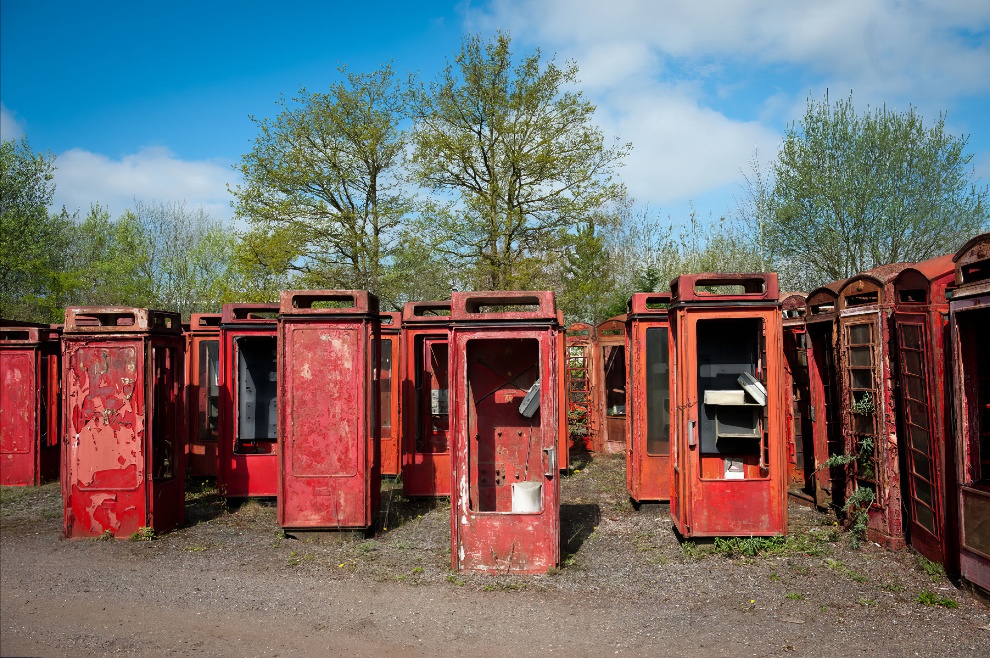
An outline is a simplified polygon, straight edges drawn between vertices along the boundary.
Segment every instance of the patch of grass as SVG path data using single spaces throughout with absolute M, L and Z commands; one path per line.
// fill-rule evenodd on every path
M 878 602 L 872 599 L 868 598 L 861 598 L 856 601 L 861 606 L 866 607 L 879 606 Z
M 7 505 L 23 498 L 32 493 L 37 491 L 37 487 L 5 486 L 0 486 L 0 505 Z
M 412 545 L 407 542 L 400 540 L 396 540 L 392 543 L 394 547 L 401 550 L 408 550 L 412 549 Z
M 924 590 L 915 598 L 916 602 L 926 606 L 938 606 L 950 609 L 954 609 L 959 607 L 959 603 L 952 599 L 945 597 L 941 597 L 929 590 Z
M 412 568 L 412 573 L 415 574 L 422 574 L 425 570 L 421 567 L 416 567 Z
M 803 600 L 805 596 L 801 593 L 797 592 L 787 593 L 786 598 L 789 600 Z
M 937 581 L 944 577 L 945 573 L 943 565 L 928 559 L 924 556 L 919 554 L 917 557 L 917 564 L 919 569 L 929 576 L 933 582 Z
M 829 550 L 825 545 L 829 539 L 822 540 L 822 533 L 800 533 L 791 535 L 768 537 L 728 537 L 715 539 L 710 552 L 730 558 L 751 557 L 779 557 L 799 554 L 813 556 L 824 555 Z M 707 551 L 698 551 L 697 556 L 704 555 Z M 685 552 L 686 541 L 682 548 L 682 553 Z
M 825 562 L 826 566 L 832 570 L 846 575 L 855 581 L 861 583 L 868 582 L 868 577 L 865 575 L 851 570 L 844 565 L 841 561 L 830 559 L 826 559 Z
M 772 582 L 776 582 L 780 581 L 780 577 L 774 572 L 772 572 L 769 577 L 770 581 Z
M 112 530 L 105 530 L 100 536 L 93 538 L 93 541 L 109 541 L 114 540 L 115 536 Z
M 897 593 L 905 591 L 906 587 L 900 584 L 896 583 L 885 583 L 881 585 L 881 589 L 888 592 Z
M 373 541 L 368 541 L 357 545 L 357 550 L 362 553 L 369 553 L 373 552 L 377 550 L 377 544 Z
M 154 529 L 151 527 L 146 526 L 140 528 L 129 537 L 130 541 L 151 541 L 155 538 Z
M 511 582 L 499 582 L 497 583 L 490 583 L 483 586 L 481 590 L 487 592 L 500 591 L 515 591 L 525 589 L 525 584 L 519 584 Z
M 451 574 L 446 577 L 447 582 L 451 583 L 458 586 L 462 586 L 466 583 L 463 580 L 452 574 Z

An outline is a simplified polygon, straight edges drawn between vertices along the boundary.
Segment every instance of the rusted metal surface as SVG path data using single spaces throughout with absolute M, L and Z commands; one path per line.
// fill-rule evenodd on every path
M 896 416 L 893 316 L 895 296 L 893 284 L 895 278 L 910 263 L 897 263 L 879 267 L 850 278 L 839 292 L 837 302 L 839 317 L 841 387 L 841 414 L 845 454 L 854 457 L 846 487 L 847 500 L 858 489 L 865 488 L 873 492 L 874 501 L 868 508 L 867 538 L 894 550 L 905 546 L 902 490 L 900 484 L 900 464 Z
M 377 297 L 363 290 L 321 290 L 317 291 L 282 291 L 278 328 L 278 362 L 279 370 L 278 403 L 279 449 L 278 522 L 286 529 L 364 529 L 373 525 L 378 509 L 380 482 L 377 364 L 380 320 Z
M 277 317 L 280 304 L 232 303 L 223 305 L 221 316 L 218 384 L 220 392 L 218 458 L 218 486 L 222 494 L 230 498 L 257 497 L 275 497 L 278 491 L 277 424 Z
M 380 408 L 378 413 L 381 468 L 381 475 L 398 476 L 401 471 L 402 424 L 400 414 L 400 375 L 403 349 L 401 325 L 403 315 L 398 312 L 384 312 L 379 315 L 380 327 L 380 334 L 378 370 L 378 379 Z
M 61 424 L 61 370 L 60 330 L 49 325 L 13 322 L 0 319 L 0 486 L 35 486 L 58 477 L 59 467 Z
M 192 314 L 189 326 L 183 330 L 186 340 L 185 383 L 185 397 L 187 428 L 186 455 L 187 475 L 193 477 L 213 477 L 217 476 L 220 392 L 218 379 L 219 363 L 219 343 L 221 314 Z
M 627 348 L 629 367 L 628 383 L 627 444 L 627 490 L 634 501 L 669 501 L 671 486 L 670 470 L 671 409 L 670 404 L 671 380 L 670 365 L 671 361 L 668 310 L 671 299 L 669 293 L 635 293 L 629 301 L 627 317 Z
M 990 590 L 990 339 L 990 234 L 983 234 L 966 243 L 954 256 L 956 288 L 949 303 L 952 353 L 952 393 L 955 415 L 955 447 L 956 489 L 954 501 L 958 506 L 958 546 L 959 570 L 962 577 L 986 590 Z
M 594 394 L 596 388 L 593 363 L 593 349 L 595 333 L 595 327 L 587 323 L 574 323 L 565 329 L 565 343 L 566 355 L 564 375 L 569 438 L 569 450 L 587 453 L 594 451 L 598 425 L 597 410 Z
M 453 569 L 494 573 L 543 573 L 560 563 L 559 509 L 559 467 L 556 459 L 561 434 L 559 390 L 561 334 L 552 292 L 454 293 L 452 299 L 450 349 L 451 395 L 451 442 L 454 485 L 451 503 Z M 530 310 L 512 310 L 519 305 Z
M 402 320 L 404 350 L 401 370 L 403 439 L 403 493 L 409 496 L 450 496 L 451 467 L 449 445 L 449 362 L 448 349 L 451 303 L 447 301 L 408 302 L 404 305 Z
M 594 387 L 596 410 L 595 415 L 600 424 L 595 435 L 594 451 L 598 452 L 615 453 L 624 453 L 626 438 L 626 393 L 628 361 L 626 347 L 626 314 L 603 321 L 595 327 L 594 357 L 595 371 L 594 378 L 598 385 Z
M 109 532 L 117 537 L 126 537 L 146 526 L 161 534 L 182 524 L 184 516 L 184 443 L 182 394 L 184 342 L 181 335 L 178 314 L 120 307 L 68 307 L 62 343 L 65 407 L 61 478 L 64 505 L 64 531 L 67 538 L 97 537 Z
M 903 270 L 894 281 L 895 331 L 898 372 L 898 419 L 901 436 L 905 490 L 909 542 L 921 553 L 930 559 L 944 565 L 947 573 L 954 577 L 958 575 L 958 560 L 956 508 L 948 493 L 956 491 L 952 441 L 950 388 L 947 383 L 948 314 L 947 287 L 954 283 L 955 272 L 950 254 L 922 262 Z
M 782 324 L 776 273 L 762 274 L 712 274 L 680 276 L 671 283 L 672 301 L 669 313 L 673 346 L 674 383 L 671 398 L 674 428 L 672 448 L 671 516 L 682 536 L 762 536 L 787 534 L 786 469 L 783 423 Z M 711 286 L 719 286 L 726 293 L 709 292 Z
M 780 309 L 783 318 L 784 364 L 784 407 L 786 411 L 784 431 L 787 448 L 787 488 L 789 495 L 820 507 L 828 504 L 817 499 L 815 450 L 814 445 L 814 432 L 811 426 L 811 394 L 808 370 L 809 341 L 805 318 L 807 307 L 807 296 L 803 293 L 781 293 Z

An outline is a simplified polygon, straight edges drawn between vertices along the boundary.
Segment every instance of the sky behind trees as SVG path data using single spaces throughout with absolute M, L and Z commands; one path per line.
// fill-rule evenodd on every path
M 801 3 L 778 0 L 665 1 L 493 0 L 486 2 L 380 2 L 373 5 L 316 2 L 102 3 L 4 1 L 0 6 L 0 135 L 4 140 L 26 135 L 33 149 L 57 154 L 55 206 L 86 212 L 91 202 L 103 203 L 115 216 L 139 201 L 181 201 L 225 219 L 233 216 L 227 186 L 240 182 L 233 166 L 249 148 L 258 128 L 248 117 L 275 117 L 280 93 L 290 98 L 301 85 L 318 93 L 340 78 L 339 64 L 361 73 L 391 61 L 396 70 L 431 80 L 458 50 L 463 34 L 509 31 L 519 51 L 539 47 L 545 55 L 578 61 L 580 88 L 598 108 L 595 120 L 605 133 L 635 147 L 619 174 L 638 203 L 682 223 L 692 207 L 703 215 L 720 216 L 733 210 L 755 151 L 765 163 L 773 159 L 788 124 L 802 117 L 808 99 L 852 97 L 858 108 L 885 106 L 903 112 L 913 105 L 930 121 L 947 111 L 947 132 L 968 135 L 978 179 L 990 180 L 990 5 L 965 0 Z

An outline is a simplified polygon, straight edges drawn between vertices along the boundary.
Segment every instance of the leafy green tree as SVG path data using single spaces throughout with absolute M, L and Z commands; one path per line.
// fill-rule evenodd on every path
M 278 101 L 282 111 L 275 119 L 253 119 L 260 132 L 251 151 L 243 156 L 239 169 L 245 182 L 233 189 L 236 213 L 251 224 L 247 248 L 239 254 L 252 266 L 268 272 L 265 277 L 274 280 L 289 274 L 298 276 L 296 286 L 368 289 L 382 295 L 383 272 L 395 246 L 397 226 L 410 208 L 398 175 L 406 140 L 399 126 L 404 116 L 402 92 L 390 65 L 370 74 L 346 74 L 346 80 L 332 85 L 328 93 L 311 93 L 302 87 L 296 99 Z
M 542 61 L 539 50 L 516 61 L 510 49 L 510 36 L 500 33 L 489 43 L 477 36 L 465 37 L 460 51 L 435 82 L 411 87 L 408 99 L 413 118 L 411 174 L 421 186 L 439 195 L 422 210 L 432 249 L 456 265 L 467 286 L 497 290 L 530 286 L 546 272 L 545 257 L 559 253 L 561 247 L 588 217 L 622 194 L 622 186 L 613 180 L 613 172 L 627 153 L 629 145 L 606 146 L 601 132 L 592 122 L 595 107 L 578 92 L 569 90 L 577 83 L 578 65 Z
M 857 114 L 851 97 L 830 105 L 827 95 L 821 103 L 810 99 L 804 118 L 789 127 L 773 168 L 772 196 L 762 198 L 750 218 L 751 226 L 758 226 L 778 268 L 796 270 L 795 284 L 808 287 L 843 278 L 885 263 L 922 260 L 953 251 L 966 240 L 988 227 L 987 187 L 976 184 L 966 137 L 946 134 L 944 114 L 928 126 L 915 108 L 900 113 L 883 108 Z
M 51 214 L 48 209 L 54 194 L 55 156 L 49 153 L 34 153 L 25 136 L 18 140 L 0 141 L 0 317 L 31 321 L 58 322 L 61 312 L 62 275 L 66 256 L 67 236 L 72 220 L 66 212 Z

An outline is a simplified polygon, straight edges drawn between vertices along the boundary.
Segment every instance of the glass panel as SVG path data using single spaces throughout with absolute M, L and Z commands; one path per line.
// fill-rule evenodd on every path
M 872 324 L 858 324 L 849 327 L 849 336 L 851 345 L 867 345 L 871 344 L 872 328 Z
M 932 510 L 916 501 L 914 505 L 915 513 L 915 519 L 917 523 L 926 529 L 932 534 L 937 536 L 935 529 L 934 514 Z
M 931 463 L 927 455 L 923 455 L 913 450 L 912 452 L 913 469 L 915 474 L 922 477 L 930 482 L 932 479 Z
M 383 438 L 389 438 L 391 433 L 392 376 L 392 341 L 382 339 L 380 343 L 379 383 L 380 387 L 380 410 L 379 417 L 382 430 L 388 430 L 388 436 L 384 436 L 383 431 Z
M 853 414 L 854 424 L 854 431 L 858 434 L 872 434 L 874 429 L 873 422 L 873 416 L 871 415 Z
M 908 406 L 912 423 L 927 430 L 929 427 L 927 408 L 926 404 L 922 402 L 918 402 L 913 400 L 908 400 Z
M 924 400 L 924 387 L 922 379 L 920 377 L 908 375 L 904 378 L 907 397 L 914 400 Z
M 646 332 L 646 387 L 647 429 L 646 450 L 649 455 L 669 455 L 670 412 L 668 332 L 667 327 L 661 328 L 649 328 Z
M 901 342 L 904 347 L 919 350 L 921 349 L 921 330 L 920 326 L 912 324 L 905 324 L 900 326 L 901 336 Z
M 237 432 L 235 452 L 255 453 L 272 451 L 271 445 L 277 438 L 277 338 L 273 336 L 243 336 L 236 339 L 238 359 L 236 376 L 237 406 Z M 269 444 L 260 447 L 259 443 Z
M 932 507 L 932 491 L 929 483 L 919 478 L 915 477 L 914 480 L 916 497 L 930 507 Z
M 873 389 L 873 374 L 871 369 L 850 369 L 852 387 L 858 389 Z
M 604 354 L 605 360 L 606 416 L 624 416 L 626 405 L 626 367 L 625 348 L 621 346 L 606 346 Z
M 916 352 L 908 351 L 902 353 L 902 360 L 905 371 L 907 373 L 915 375 L 922 375 L 920 353 Z
M 218 360 L 219 340 L 204 340 L 199 342 L 199 358 L 198 398 L 199 404 L 197 409 L 199 440 L 218 440 L 218 430 L 219 392 L 217 377 L 218 371 Z
M 853 347 L 848 350 L 851 366 L 871 367 L 872 363 L 871 356 L 872 348 L 868 346 L 863 347 Z
M 915 450 L 927 455 L 929 452 L 929 434 L 927 430 L 913 425 L 911 425 L 910 429 L 912 444 Z

